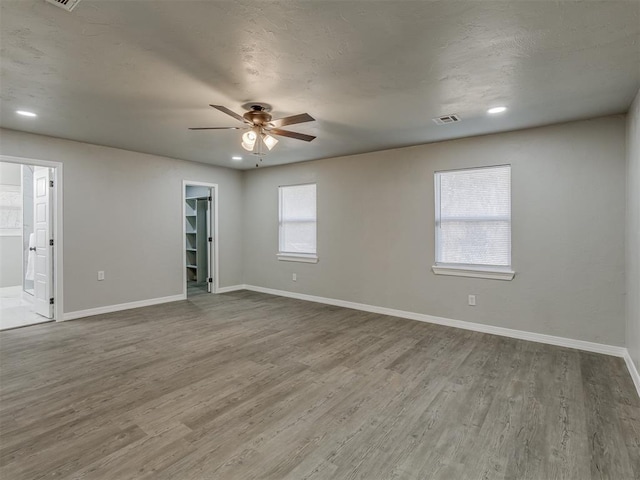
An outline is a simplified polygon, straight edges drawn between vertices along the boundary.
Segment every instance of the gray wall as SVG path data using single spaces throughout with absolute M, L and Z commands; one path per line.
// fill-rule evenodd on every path
M 1 130 L 0 153 L 7 155 L 62 162 L 64 166 L 64 308 L 67 312 L 179 294 L 183 292 L 182 179 L 215 183 L 219 184 L 220 270 L 220 286 L 242 284 L 241 220 L 242 208 L 242 174 L 238 171 L 195 163 L 8 130 Z M 97 270 L 105 270 L 106 280 L 97 282 Z
M 626 223 L 627 229 L 626 245 L 627 301 L 626 305 L 627 321 L 627 347 L 636 366 L 640 371 L 640 92 L 639 92 L 629 112 L 627 119 L 627 211 Z
M 0 236 L 0 287 L 4 287 L 22 285 L 22 235 L 16 236 Z M 0 162 L 0 185 L 21 186 L 21 172 L 20 165 Z
M 244 248 L 244 283 L 509 328 L 615 345 L 625 344 L 624 298 L 625 152 L 625 116 L 615 116 L 521 131 L 256 170 L 245 172 Z M 513 282 L 433 275 L 430 268 L 434 261 L 434 209 L 433 172 L 437 170 L 499 164 L 512 164 L 513 265 L 517 274 Z M 278 244 L 277 185 L 318 182 L 318 265 L 277 261 Z M 477 294 L 477 307 L 467 306 L 467 294 Z M 299 280 L 292 282 L 291 274 L 296 272 Z
M 0 236 L 0 287 L 18 286 L 22 286 L 22 236 Z
M 0 184 L 6 185 L 17 186 L 21 186 L 21 168 L 19 164 L 10 163 L 4 162 L 0 162 Z

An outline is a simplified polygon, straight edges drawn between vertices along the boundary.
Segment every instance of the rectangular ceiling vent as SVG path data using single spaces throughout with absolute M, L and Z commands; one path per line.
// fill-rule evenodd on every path
M 44 0 L 49 3 L 53 4 L 62 8 L 68 11 L 72 11 L 80 1 L 81 0 Z
M 449 114 L 451 115 L 446 115 L 434 118 L 433 119 L 434 122 L 439 125 L 443 125 L 453 123 L 461 121 L 460 120 L 459 116 L 455 114 Z

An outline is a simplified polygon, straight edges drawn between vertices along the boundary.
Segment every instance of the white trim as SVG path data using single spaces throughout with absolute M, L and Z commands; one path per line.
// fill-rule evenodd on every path
M 244 285 L 247 290 L 303 300 L 326 304 L 414 320 L 480 332 L 541 343 L 576 349 L 620 357 L 625 357 L 626 348 L 622 347 L 567 338 L 482 324 L 411 312 L 335 299 L 334 299 L 249 285 Z
M 211 293 L 219 293 L 219 250 L 218 205 L 218 184 L 204 182 L 184 180 L 183 178 L 182 185 L 182 214 L 181 218 L 182 228 L 182 251 L 183 263 L 182 261 L 183 293 L 184 297 L 187 298 L 186 258 L 186 227 L 185 220 L 186 186 L 204 186 L 213 189 L 213 212 L 209 212 L 209 215 L 214 214 L 213 229 L 214 229 L 213 240 L 213 244 L 214 250 L 213 254 L 214 270 L 214 280 Z M 208 260 L 211 262 L 211 258 Z
M 78 311 L 65 313 L 63 317 L 64 321 L 97 315 L 115 312 L 137 308 L 178 301 L 186 299 L 186 295 L 182 294 L 175 295 L 150 299 L 100 307 Z
M 236 291 L 245 290 L 247 286 L 243 285 L 232 285 L 234 286 L 222 287 L 221 287 L 217 289 L 217 293 L 227 293 Z
M 53 223 L 54 246 L 53 251 L 54 274 L 53 296 L 55 300 L 53 320 L 60 321 L 64 320 L 63 298 L 64 300 L 63 275 L 63 211 L 63 164 L 60 162 L 4 155 L 0 154 L 0 162 L 15 163 L 53 168 L 54 170 L 54 185 L 53 194 L 54 200 Z
M 627 349 L 625 349 L 624 359 L 628 369 L 637 391 L 639 397 L 640 395 L 640 375 Z
M 277 256 L 278 260 L 281 261 L 301 262 L 306 263 L 318 263 L 318 259 L 317 255 L 313 254 L 307 254 L 285 253 L 278 253 Z
M 466 266 L 462 267 L 446 265 L 433 265 L 432 270 L 434 274 L 439 275 L 460 276 L 464 277 L 481 278 L 499 280 L 505 280 L 509 281 L 513 279 L 515 275 L 515 272 L 511 270 L 507 270 L 493 269 L 489 267 L 476 267 Z

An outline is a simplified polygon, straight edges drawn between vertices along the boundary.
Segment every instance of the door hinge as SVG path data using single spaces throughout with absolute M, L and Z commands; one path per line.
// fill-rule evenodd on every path
M 211 242 L 213 241 L 213 238 L 212 237 L 208 237 L 208 241 Z
M 212 201 L 212 197 L 210 195 L 208 198 L 208 201 L 212 202 L 210 201 Z
M 208 283 L 213 283 L 213 278 L 211 277 L 210 276 L 207 280 Z
M 49 183 L 50 187 L 54 187 L 54 181 L 52 180 L 51 179 Z
M 54 305 L 54 298 L 50 298 L 49 303 L 50 305 Z
M 54 240 L 52 239 L 50 239 L 49 244 L 50 246 L 54 246 Z

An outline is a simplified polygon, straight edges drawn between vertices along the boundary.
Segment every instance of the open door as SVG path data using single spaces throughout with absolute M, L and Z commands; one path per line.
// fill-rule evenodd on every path
M 34 226 L 36 255 L 34 273 L 34 294 L 35 300 L 34 304 L 36 313 L 47 318 L 53 318 L 54 307 L 53 290 L 53 242 L 51 213 L 52 197 L 52 177 L 50 168 L 42 167 L 35 167 L 34 172 Z
M 214 190 L 210 188 L 208 199 L 208 207 L 206 219 L 207 219 L 207 245 L 208 251 L 207 260 L 207 292 L 212 293 L 215 280 L 213 276 L 214 269 L 211 267 L 214 260 L 213 239 L 213 217 L 214 207 L 213 200 Z
M 218 237 L 217 226 L 217 185 L 203 182 L 183 180 L 183 213 L 185 218 L 182 223 L 183 227 L 183 258 L 184 262 L 183 277 L 184 293 L 186 297 L 203 293 L 217 293 L 219 287 L 218 282 L 218 267 L 217 262 L 218 254 L 217 241 Z

